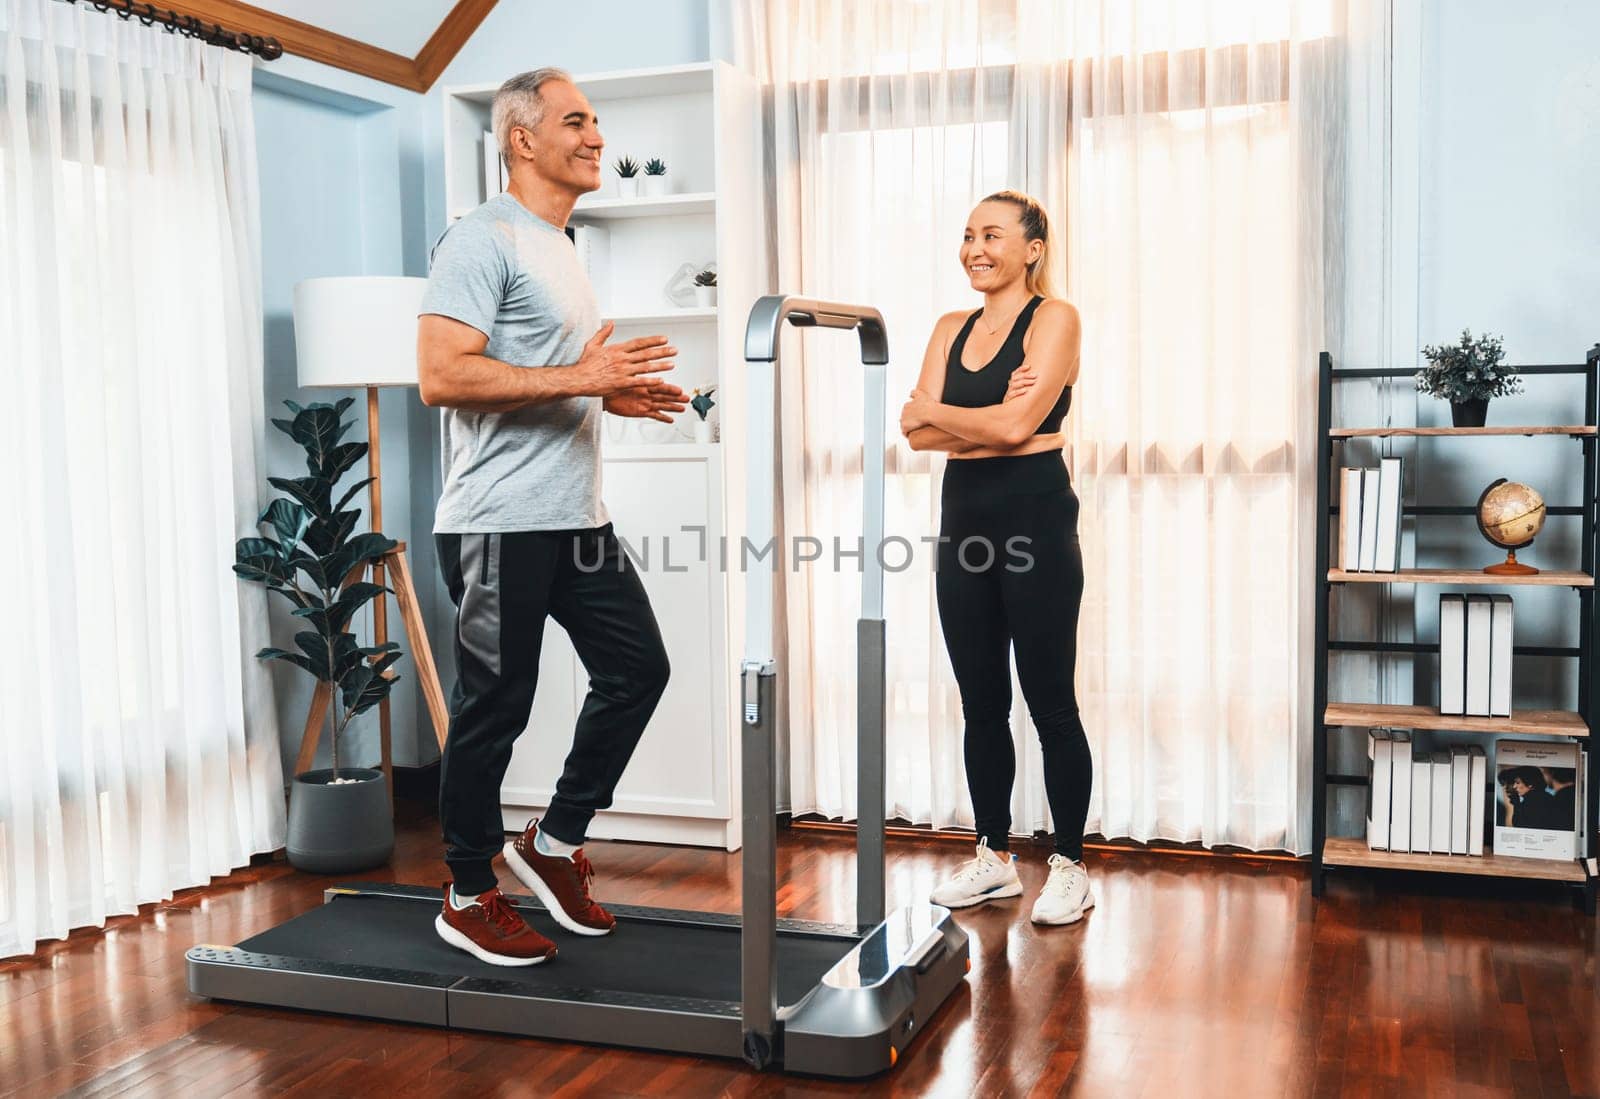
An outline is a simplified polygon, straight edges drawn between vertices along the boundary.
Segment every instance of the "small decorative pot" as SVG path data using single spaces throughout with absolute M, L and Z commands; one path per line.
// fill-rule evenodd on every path
M 643 194 L 648 197 L 660 197 L 669 194 L 669 176 L 664 175 L 644 175 L 643 180 Z
M 695 304 L 700 307 L 715 307 L 717 303 L 717 286 L 708 286 L 694 285 Z
M 388 862 L 394 847 L 393 820 L 384 776 L 380 770 L 364 768 L 340 768 L 338 778 L 358 781 L 333 784 L 334 772 L 328 769 L 309 771 L 295 777 L 291 793 L 287 837 L 287 859 L 298 870 L 322 874 L 347 873 L 370 869 Z
M 697 419 L 694 423 L 694 441 L 698 444 L 708 444 L 714 441 L 713 431 L 711 422 L 706 419 Z
M 1453 427 L 1483 427 L 1486 423 L 1487 408 L 1489 403 L 1488 399 L 1456 401 L 1451 402 Z
M 639 180 L 638 176 L 630 177 L 622 177 L 617 178 L 618 195 L 622 198 L 637 198 L 639 193 Z

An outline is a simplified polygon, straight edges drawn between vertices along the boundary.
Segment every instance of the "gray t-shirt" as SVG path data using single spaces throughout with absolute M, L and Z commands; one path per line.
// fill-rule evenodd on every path
M 442 315 L 472 326 L 490 337 L 484 355 L 515 366 L 533 368 L 574 364 L 601 323 L 594 291 L 565 232 L 533 214 L 509 194 L 503 192 L 451 225 L 435 245 L 420 313 Z M 598 397 L 577 397 L 542 403 L 506 413 L 482 413 L 450 408 L 442 409 L 443 488 L 433 525 L 435 533 L 487 533 L 594 528 L 609 521 L 601 497 L 600 433 L 603 401 Z

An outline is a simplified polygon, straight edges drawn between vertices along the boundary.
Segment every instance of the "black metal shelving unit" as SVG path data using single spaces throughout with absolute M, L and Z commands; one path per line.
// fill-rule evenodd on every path
M 1580 364 L 1522 366 L 1522 375 L 1582 375 L 1586 382 L 1582 425 L 1472 429 L 1336 428 L 1332 421 L 1333 384 L 1349 381 L 1412 377 L 1415 369 L 1336 369 L 1328 352 L 1319 357 L 1317 514 L 1319 526 L 1316 561 L 1312 893 L 1322 896 L 1328 869 L 1382 869 L 1479 875 L 1521 880 L 1536 879 L 1570 883 L 1586 913 L 1595 914 L 1597 886 L 1596 833 L 1600 824 L 1600 751 L 1590 750 L 1586 785 L 1589 831 L 1584 857 L 1574 860 L 1535 860 L 1510 857 L 1427 855 L 1368 850 L 1365 841 L 1327 837 L 1328 787 L 1336 785 L 1366 785 L 1366 775 L 1328 774 L 1329 737 L 1359 728 L 1405 728 L 1482 735 L 1549 735 L 1588 738 L 1596 725 L 1597 685 L 1594 652 L 1597 630 L 1595 577 L 1600 504 L 1597 500 L 1597 452 L 1600 448 L 1600 347 L 1598 343 Z M 1519 435 L 1578 440 L 1582 451 L 1584 493 L 1580 505 L 1547 507 L 1547 515 L 1581 517 L 1581 569 L 1542 579 L 1498 576 L 1484 582 L 1499 586 L 1562 584 L 1578 594 L 1580 643 L 1575 647 L 1516 645 L 1514 655 L 1578 660 L 1578 709 L 1574 713 L 1517 711 L 1511 718 L 1443 717 L 1432 707 L 1393 707 L 1328 701 L 1328 676 L 1331 653 L 1431 654 L 1439 652 L 1437 643 L 1402 643 L 1330 638 L 1328 633 L 1333 593 L 1355 580 L 1329 567 L 1339 509 L 1332 499 L 1336 447 L 1347 438 L 1383 436 L 1467 438 L 1488 435 Z M 1464 582 L 1460 576 L 1446 578 L 1440 574 L 1462 570 L 1419 570 L 1360 574 L 1361 583 L 1456 585 Z M 1404 506 L 1404 514 L 1417 517 L 1474 515 L 1475 506 L 1423 506 Z

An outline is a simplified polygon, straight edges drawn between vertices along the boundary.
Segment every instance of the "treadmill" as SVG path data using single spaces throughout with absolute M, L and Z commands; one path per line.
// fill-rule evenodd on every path
M 326 889 L 323 905 L 232 946 L 196 945 L 186 954 L 189 991 L 214 999 L 466 1029 L 743 1059 L 754 1067 L 851 1079 L 889 1069 L 970 969 L 968 939 L 944 907 L 917 902 L 885 915 L 885 634 L 882 563 L 873 547 L 863 555 L 862 613 L 858 621 L 858 753 L 857 916 L 854 927 L 776 918 L 775 686 L 772 617 L 775 553 L 760 553 L 774 538 L 775 403 L 779 340 L 783 324 L 857 331 L 865 373 L 864 546 L 878 547 L 883 537 L 887 338 L 877 309 L 784 295 L 761 297 L 748 318 L 745 346 L 749 390 L 747 475 L 749 544 L 754 547 L 747 577 L 746 654 L 739 667 L 742 708 L 742 916 L 608 904 L 618 926 L 608 937 L 590 938 L 563 933 L 535 897 L 508 896 L 530 923 L 559 944 L 560 955 L 548 964 L 518 968 L 490 966 L 440 941 L 432 925 L 442 900 L 438 888 L 353 882 Z

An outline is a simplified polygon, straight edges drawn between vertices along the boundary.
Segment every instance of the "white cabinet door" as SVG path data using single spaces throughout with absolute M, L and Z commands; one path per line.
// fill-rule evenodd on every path
M 617 789 L 612 809 L 590 831 L 596 836 L 688 842 L 729 843 L 732 811 L 722 589 L 717 542 L 721 533 L 717 503 L 720 474 L 717 446 L 672 445 L 622 449 L 622 456 L 605 462 L 604 495 L 617 535 L 625 542 L 651 602 L 673 670 L 666 690 Z M 562 629 L 548 621 L 539 684 L 530 725 L 515 746 L 501 799 L 509 823 L 517 811 L 535 811 L 547 805 L 571 743 L 573 724 L 587 689 L 587 677 Z M 687 830 L 659 826 L 652 817 L 699 823 Z

